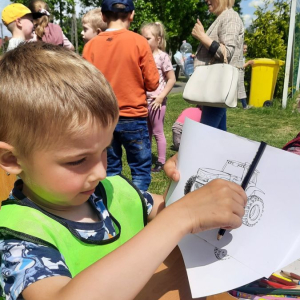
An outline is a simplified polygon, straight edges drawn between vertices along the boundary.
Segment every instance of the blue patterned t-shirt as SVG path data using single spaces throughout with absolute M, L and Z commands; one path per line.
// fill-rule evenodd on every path
M 65 262 L 63 255 L 57 250 L 53 248 L 25 241 L 14 239 L 6 239 L 4 240 L 0 238 L 0 296 L 8 300 L 18 300 L 23 299 L 21 294 L 23 290 L 31 284 L 41 279 L 54 276 L 63 276 L 72 277 L 70 272 Z M 81 237 L 90 240 L 99 241 L 106 240 L 116 235 L 114 227 L 110 215 L 103 202 L 102 198 L 94 194 L 88 199 L 89 203 L 98 215 L 100 221 L 93 223 L 84 223 L 72 221 L 61 218 L 71 227 L 77 231 Z M 22 192 L 23 183 L 18 179 L 12 192 L 9 197 L 11 199 L 17 199 L 30 203 L 31 207 L 35 205 L 30 199 L 26 198 Z M 147 208 L 148 216 L 153 208 L 153 198 L 149 193 L 143 192 Z

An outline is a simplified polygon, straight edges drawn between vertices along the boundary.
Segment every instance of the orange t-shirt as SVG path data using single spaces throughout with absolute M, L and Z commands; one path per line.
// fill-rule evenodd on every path
M 138 34 L 125 29 L 102 32 L 86 44 L 83 51 L 83 57 L 99 69 L 104 75 L 111 85 L 117 98 L 120 111 L 120 116 L 129 117 L 146 117 L 148 113 L 146 97 L 146 91 L 153 91 L 158 87 L 159 81 L 159 74 L 149 45 L 146 39 Z

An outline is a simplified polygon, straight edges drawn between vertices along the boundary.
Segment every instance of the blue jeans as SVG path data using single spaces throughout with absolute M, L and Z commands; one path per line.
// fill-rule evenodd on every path
M 248 107 L 247 106 L 246 98 L 242 99 L 238 99 L 241 101 L 243 109 L 244 108 Z
M 213 107 L 203 106 L 202 108 L 202 112 L 201 119 L 200 123 L 219 129 L 225 131 L 227 131 L 226 120 L 226 108 Z
M 112 144 L 109 148 L 107 154 L 108 159 L 107 176 L 111 176 L 121 174 L 122 170 L 122 144 L 126 151 L 127 161 L 131 171 L 132 181 L 140 190 L 147 191 L 151 181 L 151 170 L 152 160 L 150 143 L 147 122 L 147 118 L 130 118 L 120 117 L 114 132 Z

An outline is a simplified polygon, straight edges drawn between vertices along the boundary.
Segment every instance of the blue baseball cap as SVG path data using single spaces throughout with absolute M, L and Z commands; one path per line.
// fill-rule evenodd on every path
M 104 12 L 108 11 L 115 12 L 130 12 L 134 10 L 134 5 L 132 0 L 104 0 L 102 1 L 101 10 Z M 126 7 L 124 8 L 120 8 L 112 7 L 116 4 L 122 4 Z

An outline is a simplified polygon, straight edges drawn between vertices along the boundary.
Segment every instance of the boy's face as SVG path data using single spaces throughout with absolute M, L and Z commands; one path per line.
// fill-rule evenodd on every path
M 85 23 L 83 25 L 83 31 L 81 33 L 82 36 L 85 43 L 86 43 L 93 38 L 98 35 L 98 32 L 93 29 L 90 25 L 91 24 Z
M 20 158 L 18 162 L 22 169 L 20 176 L 24 182 L 23 193 L 37 204 L 47 209 L 54 210 L 70 210 L 85 203 L 91 194 L 94 193 L 96 187 L 100 181 L 106 178 L 107 158 L 107 148 L 111 143 L 115 124 L 103 128 L 99 123 L 95 121 L 83 132 L 75 134 L 54 146 L 50 149 L 34 151 L 31 158 L 27 159 Z
M 25 37 L 25 40 L 29 40 L 33 38 L 33 30 L 34 26 L 33 23 L 33 19 L 31 15 L 29 14 L 30 15 L 26 15 L 19 19 L 18 20 L 18 21 L 22 27 L 22 31 Z

